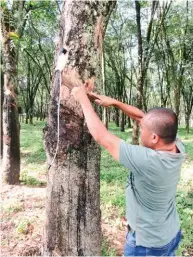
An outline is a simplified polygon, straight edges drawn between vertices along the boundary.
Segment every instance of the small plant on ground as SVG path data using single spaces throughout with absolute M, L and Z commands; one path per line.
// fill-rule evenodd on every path
M 30 186 L 30 185 L 34 186 L 38 186 L 42 185 L 42 182 L 35 178 L 31 176 L 29 176 L 27 171 L 25 171 L 21 174 L 20 178 L 21 184 Z

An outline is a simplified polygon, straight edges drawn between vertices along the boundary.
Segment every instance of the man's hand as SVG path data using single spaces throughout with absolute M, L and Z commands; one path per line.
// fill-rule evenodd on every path
M 79 87 L 74 87 L 71 92 L 71 96 L 72 94 L 73 96 L 75 99 L 75 100 L 79 102 L 84 101 L 85 98 L 87 98 L 87 94 L 86 90 L 85 85 L 83 85 Z
M 95 99 L 95 102 L 99 105 L 106 107 L 107 107 L 111 106 L 115 104 L 116 100 L 112 98 L 107 96 L 101 95 L 95 94 L 97 93 L 90 92 L 89 95 L 90 97 Z
M 79 102 L 80 104 L 85 117 L 86 122 L 90 133 L 92 135 L 96 142 L 97 142 L 102 146 L 117 160 L 119 160 L 120 139 L 114 135 L 109 132 L 104 125 L 95 112 L 87 96 L 87 89 L 86 85 L 84 85 L 80 87 L 74 87 L 70 93 L 74 96 L 75 100 Z M 112 104 L 112 99 L 108 97 L 94 94 L 93 98 L 100 101 L 105 100 L 103 103 L 106 107 Z

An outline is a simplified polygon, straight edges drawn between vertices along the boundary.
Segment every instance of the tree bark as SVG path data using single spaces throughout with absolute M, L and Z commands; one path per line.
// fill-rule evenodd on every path
M 115 123 L 118 128 L 120 123 L 118 122 L 120 122 L 119 119 L 120 115 L 119 117 L 120 113 L 119 109 L 116 108 L 115 111 Z
M 16 87 L 16 73 L 17 75 L 16 66 L 16 58 L 15 49 L 12 45 L 12 43 L 8 35 L 8 24 L 5 19 L 2 25 L 3 45 L 3 54 L 4 76 L 4 92 L 3 115 L 3 174 L 3 179 L 5 183 L 11 184 L 15 184 L 19 183 L 20 167 L 20 131 L 17 102 L 17 99 L 15 91 Z
M 88 131 L 84 119 L 80 106 L 70 95 L 69 89 L 64 86 L 61 87 L 62 94 L 60 109 L 60 137 L 58 151 L 55 159 L 53 159 L 56 150 L 57 140 L 56 134 L 57 126 L 58 80 L 56 72 L 53 76 L 51 98 L 51 102 L 49 107 L 48 122 L 45 132 L 45 144 L 48 164 L 51 164 L 48 175 L 47 197 L 46 210 L 46 221 L 44 241 L 44 255 L 49 256 L 53 255 L 70 256 L 101 256 L 101 250 L 100 205 L 100 148 L 94 141 Z M 71 67 L 80 77 L 82 81 L 95 76 L 95 83 L 96 91 L 100 92 L 102 81 L 101 71 L 102 43 L 104 33 L 108 20 L 110 14 L 115 5 L 115 1 L 74 1 L 66 0 L 63 6 L 60 24 L 60 40 L 56 53 L 56 59 L 59 51 L 62 47 L 67 48 L 68 59 L 65 67 Z
M 1 117 L 1 129 L 0 127 L 1 133 L 1 141 L 0 156 L 2 159 L 3 155 L 3 125 L 2 121 L 3 113 L 3 109 L 4 95 L 3 91 L 4 77 L 2 69 L 1 72 L 1 108 L 0 106 L 1 110 L 0 109 Z M 2 61 L 1 64 L 2 66 Z
M 142 66 L 143 48 L 142 43 L 141 24 L 141 11 L 140 13 L 141 8 L 140 3 L 139 1 L 135 1 L 136 17 L 137 28 L 138 40 L 138 70 L 137 87 L 137 91 L 138 89 L 137 96 L 137 107 L 140 109 L 142 109 L 143 91 L 143 86 L 144 80 L 142 70 Z M 139 127 L 137 122 L 134 122 L 133 130 L 132 135 L 132 144 L 139 144 Z
M 103 90 L 103 94 L 106 95 L 106 84 L 105 75 L 106 71 L 105 62 L 105 57 L 104 50 L 103 48 L 102 57 L 102 74 Z M 107 108 L 104 108 L 103 111 L 103 121 L 106 128 L 108 129 L 108 117 Z
M 108 110 L 109 109 L 105 108 L 103 110 L 103 121 L 106 128 L 108 129 Z
M 33 124 L 33 115 L 31 114 L 29 115 L 30 123 L 32 126 Z
M 128 118 L 128 124 L 127 128 L 131 128 L 131 120 L 129 116 Z
M 190 125 L 189 127 L 190 121 L 189 123 L 190 119 L 190 114 L 189 116 L 186 112 L 185 117 L 186 130 L 189 135 L 190 129 Z
M 125 115 L 123 111 L 122 110 L 121 117 L 121 124 L 120 131 L 123 132 L 125 131 Z

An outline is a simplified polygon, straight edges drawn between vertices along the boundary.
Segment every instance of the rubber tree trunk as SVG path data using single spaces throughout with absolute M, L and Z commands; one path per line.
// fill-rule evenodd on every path
M 108 110 L 109 109 L 105 108 L 103 110 L 103 121 L 106 128 L 108 129 Z
M 103 94 L 106 95 L 106 81 L 105 77 L 106 78 L 105 74 L 106 74 L 105 59 L 105 55 L 104 50 L 103 48 L 102 63 L 102 74 L 103 90 Z M 108 115 L 107 110 L 109 109 L 105 108 L 103 110 L 103 122 L 106 128 L 108 129 Z
M 175 85 L 174 92 L 174 102 L 175 112 L 177 116 L 178 117 L 179 117 L 180 111 L 180 97 L 181 99 L 180 87 L 178 84 L 176 87 Z
M 120 122 L 120 118 L 119 120 L 120 116 L 120 110 L 119 109 L 115 109 L 115 123 L 118 128 L 119 126 Z
M 128 121 L 128 124 L 127 128 L 131 128 L 131 120 L 128 116 L 128 120 L 127 118 Z
M 125 115 L 123 111 L 121 114 L 121 124 L 120 131 L 123 132 L 125 131 Z
M 25 124 L 28 124 L 29 118 L 29 114 L 27 112 L 26 115 Z
M 185 115 L 185 120 L 186 130 L 189 135 L 190 129 L 190 116 L 191 112 L 190 114 L 186 112 Z
M 33 124 L 33 115 L 31 114 L 29 115 L 30 123 L 32 126 Z
M 1 128 L 0 127 L 1 134 L 1 143 L 0 154 L 0 158 L 4 157 L 3 156 L 3 125 L 2 121 L 3 113 L 3 107 L 4 95 L 3 91 L 4 77 L 2 70 L 1 71 L 1 98 L 0 96 L 1 100 L 1 108 L 0 106 L 1 110 L 0 108 L 1 118 L 1 126 L 0 124 Z M 2 63 L 1 64 L 2 66 Z
M 55 159 L 53 159 L 56 150 L 57 140 L 57 126 L 58 82 L 57 72 L 53 76 L 51 99 L 48 115 L 48 123 L 45 129 L 45 144 L 48 164 L 52 164 L 49 170 L 48 177 L 46 213 L 46 223 L 44 232 L 44 255 L 49 256 L 53 255 L 68 256 L 101 256 L 100 199 L 100 148 L 94 141 L 89 133 L 84 120 L 83 114 L 79 105 L 70 94 L 69 89 L 62 85 L 62 96 L 60 108 L 60 137 L 58 151 Z M 62 47 L 67 48 L 68 52 L 67 54 L 68 58 L 65 68 L 69 67 L 77 73 L 83 81 L 91 77 L 95 77 L 95 88 L 99 93 L 102 88 L 102 76 L 101 72 L 102 42 L 106 26 L 111 12 L 115 5 L 115 1 L 74 1 L 66 0 L 63 5 L 60 24 L 60 32 L 59 43 L 56 53 L 56 58 Z
M 143 89 L 143 84 L 144 82 L 142 68 L 143 47 L 142 43 L 141 24 L 141 4 L 139 1 L 135 1 L 136 17 L 137 26 L 138 42 L 138 66 L 137 85 L 137 91 L 138 89 L 137 96 L 137 107 L 142 110 Z M 133 124 L 132 139 L 132 144 L 139 144 L 139 127 L 137 122 L 135 120 Z
M 17 102 L 17 97 L 15 92 L 16 86 L 16 60 L 15 49 L 11 45 L 11 41 L 8 37 L 8 30 L 6 22 L 2 23 L 3 47 L 3 55 L 4 77 L 4 92 L 3 115 L 3 181 L 8 184 L 15 184 L 19 183 L 20 167 L 20 130 L 18 113 Z

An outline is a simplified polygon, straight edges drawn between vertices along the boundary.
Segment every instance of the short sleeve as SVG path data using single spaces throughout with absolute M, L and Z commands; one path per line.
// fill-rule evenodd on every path
M 132 145 L 127 143 L 123 140 L 121 140 L 120 145 L 119 160 L 122 165 L 132 171 L 132 173 L 143 174 L 148 171 L 149 165 L 148 151 L 149 149 L 145 147 L 136 145 Z
M 175 143 L 177 147 L 180 152 L 180 153 L 185 154 L 185 147 L 182 141 L 178 138 L 176 138 Z

